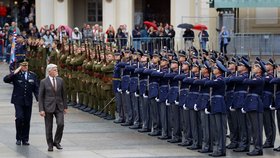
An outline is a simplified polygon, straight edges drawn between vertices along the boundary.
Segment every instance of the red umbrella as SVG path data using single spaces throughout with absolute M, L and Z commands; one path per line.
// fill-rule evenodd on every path
M 148 21 L 144 21 L 144 23 L 148 28 L 153 27 L 156 31 L 158 29 L 155 23 Z
M 198 24 L 194 25 L 192 29 L 199 30 L 207 30 L 208 28 L 206 25 L 202 24 Z

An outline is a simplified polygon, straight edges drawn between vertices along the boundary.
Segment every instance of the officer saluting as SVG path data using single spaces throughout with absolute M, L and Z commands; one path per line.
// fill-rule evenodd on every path
M 16 120 L 15 118 L 16 132 L 16 144 L 19 145 L 29 145 L 29 138 L 30 124 L 32 109 L 33 98 L 32 93 L 34 93 L 36 99 L 38 102 L 38 82 L 36 74 L 30 71 L 28 71 L 28 62 L 25 60 L 21 60 L 17 62 L 21 65 L 14 71 L 10 74 L 4 77 L 4 82 L 7 83 L 12 83 L 14 87 L 13 86 L 13 91 L 11 101 L 12 104 L 14 104 L 15 110 L 15 114 Z

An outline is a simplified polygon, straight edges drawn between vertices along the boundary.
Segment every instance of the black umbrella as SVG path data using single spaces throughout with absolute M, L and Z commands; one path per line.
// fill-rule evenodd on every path
M 183 24 L 180 24 L 176 27 L 184 29 L 189 29 L 193 28 L 193 25 L 191 24 L 185 23 L 181 23 Z

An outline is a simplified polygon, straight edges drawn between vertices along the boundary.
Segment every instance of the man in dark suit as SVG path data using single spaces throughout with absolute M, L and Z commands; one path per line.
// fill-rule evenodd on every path
M 11 83 L 14 85 L 13 90 L 11 101 L 12 104 L 14 104 L 15 110 L 15 114 L 16 120 L 15 118 L 16 132 L 16 144 L 19 145 L 29 145 L 29 138 L 30 124 L 32 109 L 33 98 L 32 94 L 34 93 L 36 100 L 38 100 L 38 82 L 36 74 L 30 71 L 28 71 L 28 62 L 25 60 L 21 60 L 20 62 L 19 60 L 20 65 L 16 70 L 11 72 L 12 73 L 4 77 L 4 82 L 7 83 Z
M 64 83 L 62 79 L 63 78 L 58 77 L 57 65 L 53 64 L 49 64 L 47 67 L 48 76 L 40 82 L 39 95 L 39 111 L 41 116 L 44 117 L 45 121 L 46 134 L 46 138 L 48 146 L 48 151 L 53 151 L 53 146 L 60 150 L 62 147 L 60 144 L 62 138 L 64 126 L 64 114 L 67 113 L 67 109 L 66 96 Z M 52 130 L 53 126 L 53 119 L 54 115 L 56 119 L 57 127 L 54 139 L 53 138 Z

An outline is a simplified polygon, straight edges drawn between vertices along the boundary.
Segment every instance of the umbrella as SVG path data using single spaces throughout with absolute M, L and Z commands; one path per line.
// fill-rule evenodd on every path
M 207 30 L 208 29 L 206 25 L 202 24 L 197 24 L 193 26 L 193 29 L 198 30 Z
M 155 23 L 148 21 L 144 21 L 144 23 L 148 28 L 153 27 L 156 31 L 158 29 Z
M 193 28 L 193 25 L 191 24 L 185 23 L 181 23 L 183 24 L 180 24 L 176 27 L 184 29 L 189 29 Z
M 72 28 L 68 27 L 70 26 L 64 25 L 60 25 L 57 29 L 59 33 L 61 31 L 61 27 L 64 27 L 69 36 L 72 36 Z

